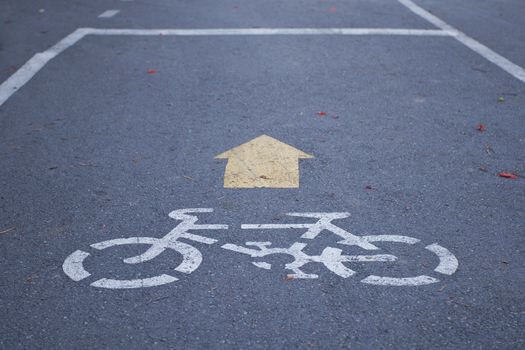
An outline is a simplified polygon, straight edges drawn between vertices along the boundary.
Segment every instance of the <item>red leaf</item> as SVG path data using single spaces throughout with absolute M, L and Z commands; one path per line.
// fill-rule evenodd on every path
M 151 69 L 147 70 L 147 73 L 150 74 L 156 74 L 157 72 L 158 71 L 154 69 Z
M 513 180 L 518 178 L 516 174 L 503 172 L 498 174 L 499 176 L 504 178 L 513 179 Z
M 483 132 L 487 129 L 486 128 L 484 124 L 479 124 L 477 128 L 478 131 Z
M 321 111 L 316 113 L 318 114 L 316 115 L 321 116 L 325 116 L 328 114 L 325 112 Z

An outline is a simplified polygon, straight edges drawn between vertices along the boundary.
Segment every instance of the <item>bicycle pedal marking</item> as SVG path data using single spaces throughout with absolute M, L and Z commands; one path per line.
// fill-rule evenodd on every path
M 393 254 L 375 254 L 380 248 L 375 244 L 384 242 L 414 245 L 421 241 L 417 238 L 400 235 L 372 235 L 358 236 L 336 225 L 331 221 L 351 217 L 349 212 L 333 212 L 297 213 L 293 212 L 285 215 L 318 220 L 309 223 L 273 224 L 241 224 L 241 230 L 303 230 L 300 239 L 313 240 L 321 234 L 331 233 L 342 239 L 336 243 L 343 246 L 354 246 L 374 254 L 346 255 L 341 248 L 325 247 L 319 255 L 311 255 L 306 253 L 307 242 L 295 242 L 287 247 L 277 247 L 268 241 L 249 241 L 242 245 L 227 243 L 221 245 L 222 249 L 260 259 L 271 255 L 282 254 L 291 256 L 294 260 L 283 267 L 291 272 L 288 276 L 294 279 L 315 279 L 320 277 L 316 274 L 307 273 L 302 269 L 305 265 L 315 263 L 321 264 L 329 271 L 343 278 L 353 277 L 357 272 L 348 267 L 348 263 L 383 262 L 395 262 L 398 258 Z M 161 238 L 149 237 L 140 237 L 118 238 L 91 244 L 92 249 L 105 250 L 111 247 L 136 244 L 149 246 L 143 253 L 123 259 L 124 264 L 137 265 L 154 259 L 167 250 L 176 252 L 182 256 L 182 261 L 172 270 L 178 273 L 190 274 L 198 268 L 204 259 L 200 250 L 188 243 L 181 240 L 210 245 L 217 243 L 218 239 L 197 234 L 192 231 L 211 230 L 227 230 L 230 226 L 223 224 L 197 224 L 198 219 L 195 214 L 214 212 L 212 208 L 190 208 L 174 210 L 168 214 L 170 218 L 180 221 L 168 234 Z M 172 283 L 180 279 L 170 274 L 163 273 L 156 276 L 139 279 L 129 279 L 97 278 L 90 286 L 108 289 L 131 289 L 160 286 Z M 360 280 L 364 284 L 383 286 L 420 286 L 440 282 L 438 278 L 426 275 L 407 277 L 395 277 L 371 275 Z M 84 261 L 92 255 L 84 250 L 76 250 L 65 259 L 62 267 L 64 272 L 71 280 L 78 282 L 88 279 L 93 275 L 84 268 Z M 439 263 L 433 271 L 443 275 L 453 275 L 457 270 L 459 263 L 456 257 L 446 248 L 435 242 L 423 248 L 437 256 Z M 272 269 L 272 265 L 265 261 L 251 261 L 252 265 L 258 268 L 268 270 Z

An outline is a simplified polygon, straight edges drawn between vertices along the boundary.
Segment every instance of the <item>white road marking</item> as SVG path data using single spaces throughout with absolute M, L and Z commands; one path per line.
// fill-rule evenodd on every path
M 350 216 L 350 213 L 346 212 L 321 213 L 317 212 L 313 212 L 309 213 L 288 213 L 285 215 L 296 217 L 317 218 L 319 221 L 308 224 L 247 224 L 241 225 L 241 229 L 288 229 L 307 228 L 307 231 L 300 237 L 306 239 L 315 239 L 321 232 L 326 231 L 330 232 L 344 239 L 337 243 L 347 245 L 355 245 L 367 250 L 376 250 L 378 248 L 362 237 L 354 235 L 351 233 L 337 226 L 332 223 L 333 220 L 346 218 Z
M 166 274 L 143 279 L 121 280 L 103 278 L 91 283 L 91 286 L 112 289 L 124 289 L 148 287 L 161 285 L 173 282 L 179 279 Z M 184 273 L 189 274 L 197 269 L 202 261 L 202 256 L 199 250 L 186 243 L 175 241 L 170 241 L 166 247 L 174 250 L 178 252 L 183 256 L 183 261 L 173 270 Z M 81 250 L 77 250 L 68 256 L 65 260 L 63 266 L 63 270 L 68 277 L 77 282 L 90 276 L 91 274 L 83 268 L 83 262 L 90 254 Z M 150 244 L 153 248 L 161 239 L 149 237 L 133 237 L 129 238 L 120 238 L 92 244 L 91 247 L 100 250 L 106 249 L 114 246 L 134 244 Z M 132 258 L 124 259 L 124 263 L 136 263 L 146 261 L 147 259 L 135 261 Z
M 153 245 L 161 239 L 150 237 L 131 237 L 129 238 L 118 238 L 96 243 L 91 245 L 92 248 L 99 250 L 103 250 L 113 246 L 125 245 L 138 244 L 144 244 Z
M 23 86 L 46 64 L 52 59 L 69 47 L 77 42 L 90 32 L 90 29 L 83 28 L 79 28 L 67 36 L 52 47 L 45 51 L 36 54 L 19 69 L 4 82 L 0 86 L 0 106 L 2 106 L 8 98 Z
M 76 282 L 80 281 L 90 276 L 90 273 L 83 268 L 83 262 L 90 254 L 81 250 L 77 250 L 68 256 L 65 260 L 62 267 L 65 274 L 69 277 Z
M 115 10 L 116 9 L 112 10 L 107 10 L 102 13 L 97 17 L 99 18 L 110 18 L 114 16 L 120 12 L 120 10 Z
M 346 278 L 353 276 L 356 272 L 345 266 L 345 262 L 383 262 L 396 261 L 397 257 L 389 254 L 367 255 L 343 255 L 341 249 L 329 247 L 325 248 L 320 255 L 310 256 L 303 251 L 307 244 L 297 242 L 292 244 L 289 248 L 273 248 L 271 242 L 246 242 L 246 246 L 240 246 L 232 244 L 224 244 L 221 248 L 259 258 L 274 254 L 285 254 L 293 257 L 294 261 L 284 266 L 293 272 L 290 276 L 300 279 L 313 279 L 318 278 L 318 274 L 308 274 L 300 269 L 308 263 L 321 263 L 328 269 L 341 277 Z M 387 277 L 372 275 L 360 281 L 367 284 L 390 286 L 419 286 L 439 282 L 438 279 L 425 275 L 413 277 Z M 444 247 L 434 243 L 424 248 L 436 254 L 440 260 L 439 265 L 433 270 L 439 273 L 450 275 L 457 270 L 458 262 L 455 256 Z M 323 230 L 327 229 L 327 224 L 334 225 L 329 222 L 336 218 L 343 218 L 351 215 L 346 213 L 290 213 L 286 215 L 302 217 L 312 217 L 321 219 L 316 223 L 310 224 L 306 227 L 313 236 L 309 237 L 302 236 L 302 238 L 308 238 L 312 239 Z M 367 242 L 392 242 L 413 245 L 421 241 L 412 237 L 397 235 L 369 235 L 360 237 Z M 295 228 L 298 224 L 281 224 L 251 225 L 242 225 L 242 228 L 258 229 Z M 271 264 L 264 262 L 252 262 L 252 264 L 260 268 L 271 269 Z M 328 231 L 335 232 L 331 226 Z M 257 249 L 250 248 L 249 246 L 256 247 Z
M 413 29 L 378 28 L 246 28 L 224 29 L 110 29 L 78 28 L 55 45 L 47 50 L 36 54 L 10 77 L 0 85 L 0 107 L 18 90 L 23 86 L 43 67 L 52 59 L 87 35 L 135 35 L 139 36 L 148 35 L 152 36 L 161 35 L 189 36 L 216 35 L 390 35 L 413 36 L 454 36 L 456 32 L 451 32 L 443 30 Z
M 252 246 L 259 249 L 254 249 L 229 243 L 222 246 L 223 249 L 229 250 L 259 258 L 274 254 L 283 254 L 292 256 L 294 261 L 285 265 L 285 268 L 295 272 L 289 276 L 299 279 L 313 279 L 318 278 L 318 274 L 308 274 L 301 270 L 303 266 L 309 263 L 321 263 L 329 270 L 343 278 L 347 278 L 355 274 L 356 272 L 346 267 L 343 263 L 348 262 L 387 262 L 396 261 L 396 257 L 388 254 L 368 255 L 343 255 L 341 249 L 327 247 L 322 251 L 321 255 L 307 255 L 303 250 L 307 244 L 297 242 L 293 243 L 289 248 L 276 248 L 270 247 L 272 242 L 246 242 L 246 246 Z M 264 262 L 252 262 L 252 264 L 260 268 L 271 269 L 271 264 Z
M 525 83 L 525 69 L 517 65 L 475 40 L 415 4 L 410 0 L 398 0 L 401 4 L 439 28 L 439 30 L 423 29 L 370 28 L 248 28 L 226 29 L 109 29 L 79 28 L 46 51 L 36 54 L 9 78 L 0 85 L 0 107 L 10 97 L 30 80 L 44 65 L 63 51 L 89 34 L 96 35 L 178 35 L 182 36 L 217 35 L 397 35 L 420 36 L 444 36 L 453 37 L 462 43 L 520 80 Z
M 453 27 L 436 16 L 430 13 L 414 3 L 412 0 L 397 0 L 403 5 L 416 14 L 434 25 L 444 31 L 451 34 L 454 38 L 469 48 L 482 56 L 486 59 L 495 64 L 516 78 L 525 83 L 525 69 L 515 64 L 469 36 Z
M 159 286 L 170 283 L 179 280 L 172 276 L 165 274 L 158 276 L 149 278 L 129 280 L 120 280 L 103 278 L 96 281 L 90 284 L 91 286 L 96 287 L 110 289 L 128 289 Z
M 434 253 L 438 256 L 440 261 L 438 266 L 433 270 L 441 274 L 451 275 L 456 272 L 459 264 L 457 258 L 447 249 L 435 243 L 424 247 L 428 250 Z
M 294 229 L 309 228 L 313 225 L 311 224 L 241 224 L 241 229 L 257 229 L 264 230 L 269 229 L 267 230 L 274 229 Z
M 402 278 L 384 277 L 379 276 L 371 275 L 360 281 L 363 283 L 376 285 L 391 286 L 415 286 L 426 285 L 438 282 L 440 280 L 429 276 L 423 275 L 415 277 Z
M 143 244 L 151 245 L 151 247 L 144 253 L 137 256 L 124 259 L 123 261 L 128 264 L 136 264 L 145 262 L 153 259 L 168 248 L 176 251 L 183 256 L 183 260 L 175 270 L 181 272 L 189 274 L 198 268 L 198 267 L 202 262 L 202 256 L 199 250 L 188 244 L 174 240 L 168 241 L 166 242 L 161 239 L 150 237 L 132 237 L 128 238 L 124 238 L 114 239 L 97 243 L 91 245 L 91 247 L 100 250 L 106 249 L 113 246 Z
M 198 249 L 177 239 L 182 238 L 208 244 L 214 244 L 217 240 L 189 233 L 186 231 L 193 230 L 206 230 L 227 229 L 229 225 L 201 224 L 196 224 L 198 217 L 190 214 L 214 212 L 212 208 L 192 208 L 175 210 L 169 213 L 170 218 L 183 221 L 162 238 L 142 237 L 119 238 L 96 243 L 90 246 L 95 249 L 102 250 L 115 246 L 140 244 L 151 246 L 144 253 L 122 260 L 128 264 L 137 264 L 152 260 L 167 249 L 171 249 L 182 255 L 183 261 L 173 270 L 184 273 L 189 274 L 196 270 L 202 262 L 202 254 Z M 103 278 L 93 282 L 91 286 L 103 288 L 120 289 L 137 288 L 155 286 L 173 282 L 179 279 L 169 275 L 163 274 L 158 276 L 143 279 L 121 280 Z M 75 281 L 79 281 L 91 275 L 83 268 L 83 261 L 91 254 L 77 250 L 65 259 L 63 269 L 66 275 Z
M 455 35 L 451 32 L 442 30 L 426 29 L 408 29 L 386 28 L 229 28 L 207 29 L 98 29 L 92 28 L 90 34 L 98 35 L 134 35 L 143 36 L 153 35 L 196 36 L 211 36 L 218 35 L 222 36 L 229 35 L 390 35 L 413 36 L 448 36 Z
M 399 243 L 411 244 L 415 244 L 419 242 L 420 241 L 419 239 L 407 236 L 397 235 L 370 235 L 366 236 L 362 236 L 363 239 L 369 242 L 379 242 L 383 241 Z
M 260 268 L 270 270 L 271 268 L 271 264 L 270 264 L 266 262 L 252 262 L 253 265 Z
M 209 244 L 217 243 L 217 240 L 187 233 L 191 230 L 206 230 L 227 229 L 229 225 L 215 224 L 197 224 L 198 218 L 195 213 L 213 213 L 213 208 L 192 208 L 175 210 L 169 213 L 170 218 L 182 221 L 163 238 L 141 237 L 118 238 L 92 244 L 91 249 L 104 250 L 115 246 L 140 244 L 150 246 L 144 253 L 122 260 L 129 264 L 137 264 L 152 260 L 167 249 L 174 250 L 183 256 L 182 262 L 173 270 L 188 274 L 196 270 L 202 262 L 202 253 L 196 248 L 177 239 L 182 238 Z M 344 263 L 381 262 L 392 262 L 398 260 L 396 256 L 389 254 L 363 255 L 345 255 L 340 248 L 325 247 L 319 255 L 310 255 L 304 251 L 307 243 L 295 242 L 288 247 L 273 247 L 271 242 L 265 242 L 247 242 L 242 246 L 229 243 L 222 245 L 224 249 L 251 256 L 253 258 L 260 258 L 275 254 L 285 254 L 293 257 L 293 261 L 285 265 L 285 269 L 292 271 L 291 277 L 301 279 L 314 279 L 320 277 L 316 274 L 307 273 L 302 270 L 304 265 L 311 263 L 321 263 L 329 270 L 344 279 L 355 275 L 355 271 L 347 267 Z M 269 228 L 298 228 L 307 229 L 301 238 L 314 239 L 323 231 L 329 231 L 344 239 L 339 244 L 363 246 L 372 245 L 372 250 L 379 249 L 370 242 L 390 242 L 414 245 L 421 240 L 411 237 L 399 235 L 356 236 L 332 224 L 332 220 L 348 218 L 351 214 L 347 212 L 310 212 L 306 213 L 288 213 L 289 216 L 317 219 L 317 222 L 307 224 L 273 224 L 241 225 L 245 228 L 260 229 Z M 114 289 L 125 289 L 157 286 L 177 281 L 176 277 L 166 274 L 140 279 L 121 279 L 101 278 L 90 284 L 95 287 Z M 417 286 L 439 282 L 438 279 L 425 275 L 410 277 L 388 277 L 372 275 L 362 279 L 362 283 L 390 286 Z M 92 275 L 84 269 L 83 262 L 90 254 L 78 249 L 67 257 L 62 266 L 64 273 L 76 283 Z M 458 260 L 449 250 L 436 243 L 425 246 L 425 249 L 437 255 L 440 263 L 433 271 L 451 276 L 458 269 Z M 263 261 L 251 262 L 256 267 L 269 270 L 273 268 L 271 264 Z

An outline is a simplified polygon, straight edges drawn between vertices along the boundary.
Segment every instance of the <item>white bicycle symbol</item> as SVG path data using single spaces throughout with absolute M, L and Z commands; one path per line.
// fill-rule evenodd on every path
M 152 260 L 168 249 L 174 250 L 182 255 L 182 261 L 174 270 L 181 273 L 190 274 L 198 268 L 202 261 L 202 253 L 191 245 L 178 240 L 183 239 L 206 244 L 215 244 L 217 240 L 188 232 L 192 230 L 221 230 L 228 229 L 228 225 L 212 224 L 196 224 L 199 218 L 189 213 L 208 213 L 214 210 L 210 208 L 177 209 L 169 214 L 171 218 L 182 221 L 163 238 L 143 237 L 119 238 L 92 244 L 92 248 L 102 250 L 116 246 L 141 244 L 150 246 L 144 253 L 122 260 L 128 264 L 137 264 Z M 294 261 L 285 265 L 285 268 L 293 272 L 290 276 L 297 279 L 307 279 L 318 278 L 318 275 L 306 273 L 300 269 L 308 263 L 321 263 L 330 271 L 344 278 L 352 277 L 356 272 L 344 264 L 354 262 L 379 262 L 396 261 L 397 257 L 390 254 L 360 255 L 344 255 L 341 249 L 326 246 L 320 255 L 308 255 L 303 251 L 307 244 L 296 242 L 287 248 L 270 247 L 272 242 L 246 242 L 246 247 L 228 243 L 221 246 L 224 249 L 248 255 L 255 259 L 275 254 L 285 254 L 293 257 Z M 351 214 L 344 212 L 337 213 L 289 213 L 288 216 L 312 218 L 316 218 L 318 222 L 303 224 L 242 224 L 241 229 L 259 230 L 278 229 L 307 229 L 301 238 L 313 240 L 323 231 L 331 232 L 342 238 L 337 244 L 357 247 L 370 251 L 380 250 L 374 243 L 381 242 L 392 242 L 413 245 L 421 241 L 412 237 L 397 235 L 377 235 L 357 236 L 333 224 L 332 220 L 347 218 Z M 107 278 L 101 278 L 89 284 L 94 287 L 114 289 L 125 289 L 158 286 L 176 281 L 179 279 L 167 273 L 148 278 L 123 280 Z M 391 277 L 371 275 L 360 281 L 369 284 L 391 286 L 413 286 L 437 283 L 439 279 L 426 275 L 421 275 L 410 277 Z M 77 250 L 68 256 L 63 263 L 63 269 L 66 275 L 75 281 L 80 281 L 92 276 L 84 267 L 84 260 L 91 255 L 83 250 Z M 425 246 L 425 249 L 435 254 L 439 259 L 439 265 L 433 270 L 440 274 L 451 275 L 457 270 L 458 262 L 455 256 L 447 249 L 436 243 Z M 261 269 L 271 269 L 272 265 L 262 260 L 251 263 Z

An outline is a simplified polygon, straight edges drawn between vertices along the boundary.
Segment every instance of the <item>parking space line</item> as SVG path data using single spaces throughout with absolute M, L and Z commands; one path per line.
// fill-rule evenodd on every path
M 320 35 L 360 36 L 369 35 L 402 36 L 420 36 L 453 37 L 518 79 L 525 82 L 525 70 L 478 42 L 452 27 L 408 0 L 397 0 L 402 4 L 406 6 L 411 10 L 440 28 L 441 29 L 408 29 L 386 28 L 234 28 L 212 29 L 111 29 L 79 28 L 46 51 L 36 54 L 10 77 L 0 85 L 0 107 L 4 104 L 12 95 L 29 81 L 44 65 L 63 51 L 87 35 L 119 35 L 152 36 L 162 35 L 183 36 L 224 36 L 247 35 Z
M 114 16 L 120 12 L 120 10 L 106 10 L 97 17 L 100 18 L 110 18 Z
M 63 51 L 80 40 L 85 36 L 89 34 L 96 35 L 178 35 L 182 36 L 217 35 L 377 35 L 432 36 L 450 36 L 454 34 L 443 30 L 364 28 L 245 28 L 223 29 L 109 29 L 79 28 L 46 51 L 36 54 L 9 78 L 0 85 L 0 107 L 10 97 L 30 80 L 44 65 Z
M 190 36 L 210 36 L 217 35 L 221 36 L 230 35 L 327 35 L 383 35 L 428 36 L 451 36 L 455 34 L 445 30 L 423 29 L 405 29 L 383 28 L 224 28 L 222 29 L 91 29 L 89 34 L 100 35 L 167 35 Z
M 442 30 L 449 32 L 454 33 L 453 37 L 466 46 L 486 59 L 495 64 L 516 78 L 525 83 L 525 69 L 515 64 L 469 36 L 453 27 L 436 16 L 425 10 L 410 0 L 397 0 L 403 5 L 416 14 Z
M 61 40 L 55 45 L 43 52 L 36 54 L 4 82 L 0 86 L 0 107 L 11 96 L 23 86 L 43 67 L 52 59 L 63 51 L 77 42 L 90 32 L 90 29 L 84 28 L 79 28 Z

